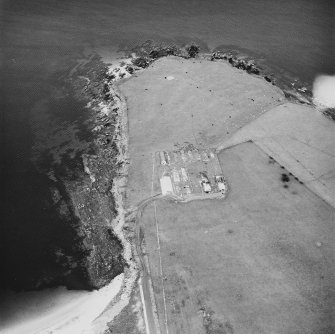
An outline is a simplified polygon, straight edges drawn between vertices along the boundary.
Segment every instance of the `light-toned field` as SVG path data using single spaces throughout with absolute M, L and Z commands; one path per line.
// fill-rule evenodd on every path
M 249 140 L 253 140 L 256 144 L 278 161 L 304 182 L 306 186 L 334 207 L 335 207 L 335 122 L 331 121 L 315 109 L 311 107 L 288 103 L 286 103 L 271 110 L 235 133 L 230 139 L 224 141 L 219 145 L 218 150 Z
M 334 333 L 335 278 L 334 209 L 314 194 L 256 146 L 252 143 L 245 143 L 223 151 L 219 156 L 223 170 L 230 183 L 231 192 L 225 201 L 212 200 L 200 201 L 184 204 L 162 201 L 153 204 L 145 210 L 142 221 L 161 323 L 162 332 L 165 333 L 164 319 L 165 315 L 162 288 L 164 283 L 169 333 L 252 333 L 256 334 L 285 333 Z M 163 276 L 163 281 L 160 272 L 155 217 L 158 225 Z M 211 320 L 207 319 L 207 330 L 203 324 L 203 310 L 212 313 Z M 282 174 L 287 174 L 289 182 L 282 182 Z

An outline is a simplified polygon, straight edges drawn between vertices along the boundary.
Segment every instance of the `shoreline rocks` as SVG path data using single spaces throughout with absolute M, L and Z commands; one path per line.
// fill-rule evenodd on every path
M 240 59 L 232 54 L 228 52 L 215 51 L 211 56 L 210 59 L 211 61 L 218 60 L 225 60 L 231 64 L 232 66 L 246 71 L 249 73 L 258 75 L 259 74 L 260 74 L 261 69 L 256 66 L 254 62 L 255 61 L 250 60 Z
M 313 105 L 312 96 L 312 92 L 302 85 L 300 86 L 295 83 L 289 83 L 282 79 L 276 78 L 274 74 L 269 72 L 259 65 L 255 59 L 251 59 L 245 55 L 239 55 L 237 51 L 223 51 L 217 50 L 212 53 L 210 57 L 210 61 L 222 60 L 228 62 L 232 66 L 239 69 L 246 71 L 247 73 L 261 76 L 268 82 L 279 87 L 284 93 L 287 98 L 294 101 L 305 104 Z
M 258 64 L 257 58 L 253 59 L 246 55 L 235 50 L 229 50 L 225 51 L 219 50 L 215 50 L 209 55 L 201 55 L 203 57 L 212 61 L 225 61 L 235 68 L 243 70 L 250 74 L 261 76 L 268 82 L 279 87 L 290 100 L 305 104 L 313 105 L 312 92 L 302 84 L 297 84 L 297 82 L 289 82 L 288 79 L 277 76 L 266 68 Z M 135 66 L 142 69 L 146 68 L 154 61 L 159 58 L 171 55 L 187 59 L 194 58 L 200 56 L 200 51 L 200 47 L 194 43 L 182 47 L 178 47 L 175 45 L 156 45 L 153 41 L 149 40 L 130 50 L 131 52 L 128 56 L 136 54 L 136 57 L 133 57 L 132 62 Z
M 97 66 L 102 68 L 98 76 L 91 75 L 90 80 L 93 90 L 89 86 L 81 87 L 74 82 L 78 95 L 90 100 L 88 107 L 93 113 L 94 153 L 84 154 L 83 159 L 84 169 L 88 177 L 79 183 L 75 185 L 74 189 L 68 190 L 77 209 L 76 214 L 81 222 L 80 230 L 85 242 L 86 248 L 91 251 L 86 258 L 86 266 L 91 286 L 95 289 L 103 287 L 123 271 L 129 265 L 124 257 L 124 247 L 121 236 L 116 233 L 115 229 L 120 213 L 115 196 L 117 179 L 124 176 L 125 157 L 126 143 L 121 143 L 124 136 L 120 133 L 125 130 L 122 127 L 122 118 L 126 108 L 116 89 L 113 85 L 113 81 L 107 67 L 99 60 Z M 89 69 L 96 73 L 97 64 Z
M 323 110 L 322 109 L 323 114 L 327 117 L 333 120 L 334 122 L 335 120 L 335 108 L 327 108 Z
M 68 77 L 54 84 L 65 85 L 66 90 L 83 109 L 82 112 L 89 116 L 82 126 L 85 130 L 83 140 L 90 142 L 73 157 L 64 153 L 58 161 L 52 160 L 47 163 L 41 159 L 37 162 L 44 166 L 36 165 L 45 180 L 44 187 L 38 187 L 38 191 L 44 191 L 41 195 L 35 191 L 36 198 L 43 198 L 41 205 L 32 205 L 33 208 L 43 207 L 43 216 L 28 216 L 31 228 L 27 231 L 27 223 L 24 227 L 8 226 L 8 259 L 5 264 L 5 274 L 2 278 L 2 288 L 18 291 L 38 290 L 63 285 L 70 289 L 88 290 L 99 289 L 107 284 L 124 270 L 128 265 L 123 256 L 124 246 L 120 237 L 114 230 L 113 222 L 118 219 L 119 213 L 114 193 L 115 185 L 125 163 L 118 158 L 121 154 L 119 143 L 120 121 L 125 103 L 115 91 L 107 76 L 108 68 L 96 54 L 73 69 Z M 46 129 L 46 135 L 54 129 Z M 42 151 L 41 155 L 51 153 Z M 70 121 L 67 126 L 72 130 Z

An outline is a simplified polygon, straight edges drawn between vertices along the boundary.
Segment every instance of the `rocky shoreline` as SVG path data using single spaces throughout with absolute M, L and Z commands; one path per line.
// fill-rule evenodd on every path
M 117 186 L 126 174 L 126 160 L 127 150 L 125 138 L 127 131 L 124 127 L 126 112 L 125 102 L 112 82 L 108 82 L 106 75 L 108 68 L 95 53 L 84 61 L 82 60 L 68 73 L 54 83 L 56 89 L 62 88 L 61 101 L 68 101 L 67 96 L 71 96 L 72 107 L 78 107 L 78 120 L 64 121 L 60 119 L 56 122 L 43 107 L 36 115 L 33 122 L 35 139 L 33 150 L 33 164 L 31 168 L 39 172 L 46 184 L 36 184 L 35 197 L 31 197 L 33 212 L 24 226 L 20 226 L 20 220 L 15 220 L 16 225 L 10 224 L 6 227 L 5 272 L 2 287 L 18 291 L 37 290 L 64 285 L 69 289 L 84 290 L 98 289 L 108 284 L 128 266 L 124 251 L 124 241 L 114 230 L 120 218 Z M 35 214 L 37 209 L 43 213 L 42 218 Z M 37 200 L 42 200 L 41 205 L 34 205 Z M 24 182 L 30 182 L 27 176 Z M 26 264 L 23 257 L 27 258 Z
M 84 237 L 85 246 L 89 251 L 85 266 L 89 276 L 88 284 L 90 288 L 97 289 L 104 286 L 130 266 L 129 257 L 126 253 L 127 244 L 120 229 L 123 223 L 122 195 L 125 186 L 127 171 L 127 124 L 126 105 L 124 99 L 107 76 L 107 69 L 96 55 L 93 64 L 88 63 L 85 67 L 89 71 L 82 73 L 80 68 L 78 73 L 72 73 L 71 82 L 79 99 L 83 97 L 90 100 L 86 107 L 93 111 L 92 130 L 94 137 L 94 154 L 87 153 L 82 156 L 84 169 L 86 176 L 85 181 L 77 184 L 69 192 L 76 209 L 76 214 L 82 222 L 78 232 Z
M 173 45 L 156 44 L 154 41 L 149 40 L 136 47 L 126 51 L 128 59 L 133 58 L 130 64 L 125 64 L 125 71 L 120 71 L 117 69 L 111 75 L 112 80 L 116 80 L 128 77 L 134 73 L 134 67 L 146 68 L 157 59 L 171 55 L 187 59 L 196 57 L 200 57 L 207 60 L 216 61 L 224 61 L 228 63 L 233 67 L 243 70 L 250 74 L 260 76 L 270 83 L 279 87 L 284 93 L 285 97 L 289 100 L 304 104 L 312 105 L 313 101 L 311 87 L 307 87 L 307 84 L 303 84 L 291 79 L 277 76 L 270 67 L 260 64 L 256 56 L 252 57 L 244 52 L 234 48 L 226 47 L 220 47 L 215 49 L 209 53 L 200 53 L 201 49 L 198 45 L 193 43 L 180 47 Z
M 250 74 L 261 76 L 268 82 L 279 87 L 283 92 L 288 101 L 295 102 L 314 106 L 328 118 L 335 121 L 335 108 L 328 108 L 323 106 L 319 108 L 315 103 L 313 99 L 312 87 L 301 83 L 296 80 L 291 81 L 287 78 L 278 76 L 272 71 L 270 67 L 265 67 L 258 63 L 257 57 L 250 57 L 245 53 L 228 47 L 226 48 L 220 48 L 215 50 L 210 56 L 210 61 L 224 61 L 228 63 L 233 67 L 243 70 Z
M 117 63 L 115 70 L 119 75 L 113 75 L 113 71 L 103 62 L 98 54 L 93 54 L 83 59 L 79 59 L 69 73 L 64 73 L 61 78 L 55 78 L 54 91 L 59 98 L 41 101 L 32 122 L 32 130 L 34 134 L 33 159 L 31 169 L 37 172 L 45 183 L 36 185 L 39 191 L 31 206 L 34 210 L 24 228 L 20 227 L 20 220 L 15 217 L 15 226 L 10 224 L 6 227 L 5 272 L 2 288 L 20 291 L 36 290 L 63 285 L 70 289 L 90 290 L 102 288 L 131 265 L 128 261 L 131 252 L 122 233 L 122 196 L 127 170 L 127 137 L 126 105 L 114 82 L 124 77 L 125 72 L 130 75 L 146 67 L 141 56 L 133 57 L 127 67 Z M 55 120 L 51 114 L 46 113 L 48 103 L 60 103 L 73 102 L 81 113 L 71 121 Z M 43 198 L 42 218 L 36 215 L 41 206 L 34 203 Z M 29 253 L 29 261 L 24 264 L 22 249 Z M 154 57 L 170 54 L 166 49 Z M 29 182 L 28 175 L 23 175 L 25 183 Z M 85 110 L 79 108 L 86 105 Z M 22 186 L 17 188 L 22 192 Z M 13 195 L 18 192 L 13 190 Z
M 279 87 L 284 93 L 286 98 L 290 100 L 297 101 L 304 104 L 312 104 L 312 93 L 309 89 L 304 86 L 297 83 L 290 83 L 282 79 L 277 77 L 267 69 L 264 69 L 261 65 L 257 64 L 257 60 L 237 51 L 233 51 L 228 49 L 223 51 L 219 50 L 214 51 L 211 56 L 211 61 L 222 60 L 226 61 L 234 67 L 245 71 L 250 74 L 253 74 L 261 76 L 268 82 Z

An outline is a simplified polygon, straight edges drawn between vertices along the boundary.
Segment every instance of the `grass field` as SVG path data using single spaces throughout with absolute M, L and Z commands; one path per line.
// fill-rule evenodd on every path
M 200 148 L 215 147 L 242 127 L 284 101 L 283 93 L 276 87 L 267 82 L 263 78 L 250 75 L 227 64 L 202 60 L 186 60 L 174 57 L 167 57 L 157 61 L 144 71 L 121 84 L 120 90 L 126 97 L 128 109 L 129 127 L 129 148 L 130 162 L 128 182 L 127 205 L 135 205 L 142 200 L 150 196 L 153 159 L 151 155 L 158 151 L 171 151 L 176 148 L 175 144 L 181 144 L 188 142 Z M 172 76 L 174 80 L 167 80 L 166 76 Z
M 274 334 L 297 334 L 334 333 L 335 278 L 334 209 L 310 191 L 292 175 L 252 143 L 245 143 L 222 151 L 219 155 L 221 166 L 230 186 L 230 192 L 224 201 L 212 200 L 198 201 L 182 204 L 162 200 L 147 207 L 142 218 L 153 283 L 157 301 L 162 332 L 165 333 L 165 306 L 169 333 L 204 333 L 229 334 L 233 333 Z M 157 227 L 159 232 L 160 250 L 157 243 Z M 160 271 L 160 255 L 163 275 Z
M 223 140 L 222 145 L 219 145 L 219 150 L 250 140 L 252 140 L 267 153 L 271 155 L 295 175 L 302 179 L 307 187 L 335 208 L 335 122 L 329 120 L 321 113 L 310 106 L 301 105 L 290 103 L 286 103 L 272 109 L 247 125 L 235 133 L 232 137 L 227 140 Z

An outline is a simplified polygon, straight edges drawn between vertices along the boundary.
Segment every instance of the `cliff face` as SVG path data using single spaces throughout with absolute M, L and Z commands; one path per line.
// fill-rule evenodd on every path
M 113 194 L 113 183 L 121 169 L 123 162 L 118 159 L 119 151 L 116 139 L 118 130 L 120 100 L 108 83 L 107 76 L 107 69 L 97 55 L 84 65 L 77 68 L 72 74 L 70 81 L 77 99 L 89 101 L 89 107 L 92 111 L 92 125 L 93 139 L 90 151 L 82 155 L 83 167 L 85 175 L 80 182 L 67 182 L 67 190 L 80 223 L 77 228 L 78 234 L 82 239 L 83 246 L 86 255 L 83 262 L 87 275 L 87 285 L 92 288 L 99 288 L 107 284 L 110 280 L 123 271 L 125 264 L 122 254 L 123 249 L 120 241 L 113 231 L 112 221 L 118 214 Z
M 55 92 L 56 98 L 39 102 L 32 113 L 31 127 L 34 138 L 32 160 L 14 169 L 7 179 L 6 189 L 10 190 L 6 195 L 5 202 L 4 221 L 1 226 L 2 230 L 1 252 L 3 273 L 0 278 L 2 287 L 18 290 L 27 290 L 62 285 L 72 289 L 96 289 L 105 285 L 124 270 L 123 249 L 122 243 L 114 233 L 112 223 L 118 214 L 113 195 L 113 182 L 122 164 L 118 158 L 118 146 L 114 141 L 117 130 L 118 114 L 117 97 L 110 94 L 106 78 L 107 69 L 97 56 L 93 56 L 84 64 L 75 66 L 70 75 L 56 84 Z M 58 110 L 48 112 L 48 103 Z M 64 90 L 61 95 L 59 86 Z M 86 108 L 88 101 L 91 107 Z M 79 109 L 72 111 L 71 107 Z

